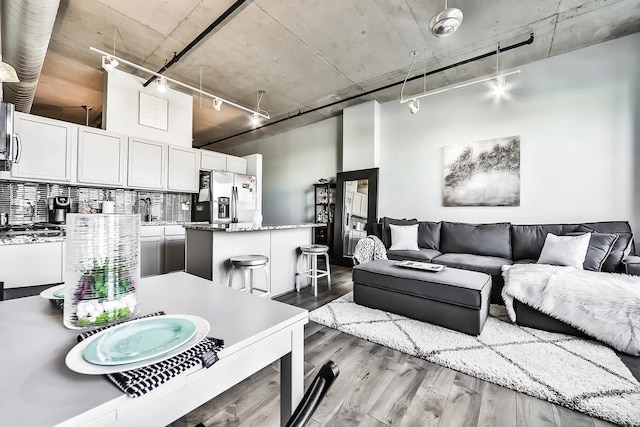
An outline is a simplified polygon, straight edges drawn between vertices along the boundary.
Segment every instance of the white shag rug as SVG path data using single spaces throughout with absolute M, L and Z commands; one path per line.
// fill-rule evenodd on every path
M 613 350 L 594 341 L 518 326 L 510 322 L 503 307 L 492 306 L 490 315 L 480 336 L 476 337 L 438 326 L 355 304 L 350 293 L 311 312 L 309 316 L 312 321 L 429 361 L 475 377 L 609 421 L 626 426 L 640 426 L 640 384 L 618 357 Z

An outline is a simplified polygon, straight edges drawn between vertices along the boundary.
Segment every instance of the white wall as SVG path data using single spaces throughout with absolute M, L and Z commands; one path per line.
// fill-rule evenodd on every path
M 228 154 L 243 156 L 254 153 L 263 154 L 263 224 L 292 224 L 314 222 L 313 186 L 319 179 L 336 177 L 342 143 L 342 116 L 329 119 L 262 139 L 241 144 L 225 150 Z
M 380 104 L 376 101 L 371 101 L 343 109 L 343 152 L 342 163 L 340 171 L 351 171 L 379 167 L 380 159 Z
M 105 86 L 103 106 L 103 128 L 115 132 L 147 139 L 188 147 L 192 147 L 192 128 L 193 100 L 192 96 L 169 88 L 164 94 L 157 91 L 154 82 L 146 87 L 141 86 L 145 80 L 116 69 L 111 73 L 105 73 Z M 168 100 L 168 131 L 138 124 L 139 92 L 145 93 Z
M 634 173 L 640 166 L 640 112 L 640 34 L 627 37 L 523 66 L 521 75 L 507 79 L 513 86 L 510 91 L 511 99 L 497 103 L 489 96 L 487 86 L 479 85 L 421 99 L 421 110 L 413 116 L 406 106 L 396 101 L 381 105 L 380 216 L 415 217 L 420 219 L 477 222 L 509 221 L 516 223 L 574 222 L 608 220 L 629 220 L 640 233 L 639 197 L 638 172 Z M 513 135 L 521 135 L 521 205 L 517 207 L 443 207 L 442 198 L 443 175 L 442 147 Z

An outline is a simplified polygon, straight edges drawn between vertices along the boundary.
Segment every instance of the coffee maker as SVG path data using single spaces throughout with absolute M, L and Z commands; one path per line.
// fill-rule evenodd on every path
M 71 201 L 70 197 L 63 197 L 57 196 L 48 198 L 48 207 L 49 223 L 56 224 L 64 224 L 66 221 L 66 214 L 70 211 Z

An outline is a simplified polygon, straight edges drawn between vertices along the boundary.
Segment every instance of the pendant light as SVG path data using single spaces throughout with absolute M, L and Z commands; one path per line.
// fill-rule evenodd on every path
M 165 93 L 167 90 L 167 82 L 165 77 L 159 77 L 158 76 L 156 84 L 157 83 L 156 89 L 161 93 Z
M 499 21 L 497 21 L 496 30 L 496 76 L 495 81 L 493 85 L 493 94 L 496 98 L 500 98 L 504 96 L 506 92 L 506 81 L 504 76 L 500 75 L 499 68 L 499 56 L 500 52 L 499 33 Z

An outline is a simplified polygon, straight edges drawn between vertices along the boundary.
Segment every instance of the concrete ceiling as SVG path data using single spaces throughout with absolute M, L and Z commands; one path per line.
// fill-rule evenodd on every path
M 198 87 L 201 72 L 203 89 L 251 108 L 255 107 L 257 89 L 267 91 L 260 106 L 271 113 L 272 122 L 403 80 L 410 64 L 409 51 L 419 51 L 416 74 L 423 73 L 426 52 L 426 68 L 431 71 L 496 49 L 496 21 L 498 21 L 501 47 L 523 41 L 533 32 L 534 43 L 500 54 L 502 67 L 511 68 L 640 31 L 640 0 L 449 0 L 449 6 L 461 8 L 465 19 L 457 32 L 447 38 L 436 38 L 430 33 L 429 20 L 445 6 L 442 0 L 256 0 L 247 3 L 166 72 L 167 76 Z M 85 121 L 84 105 L 91 105 L 90 124 L 100 124 L 103 78 L 100 56 L 89 52 L 89 46 L 111 52 L 115 45 L 116 55 L 156 71 L 233 4 L 233 0 L 62 0 L 31 113 L 81 123 Z M 383 90 L 253 131 L 246 113 L 224 106 L 222 113 L 213 110 L 210 100 L 194 96 L 193 146 L 224 140 L 206 147 L 216 150 L 247 140 L 271 135 L 339 114 L 347 106 L 374 99 L 383 102 L 400 98 L 400 85 Z M 433 88 L 495 72 L 495 56 L 486 59 L 429 76 L 428 87 Z M 423 82 L 419 79 L 408 85 L 405 93 L 420 93 Z

